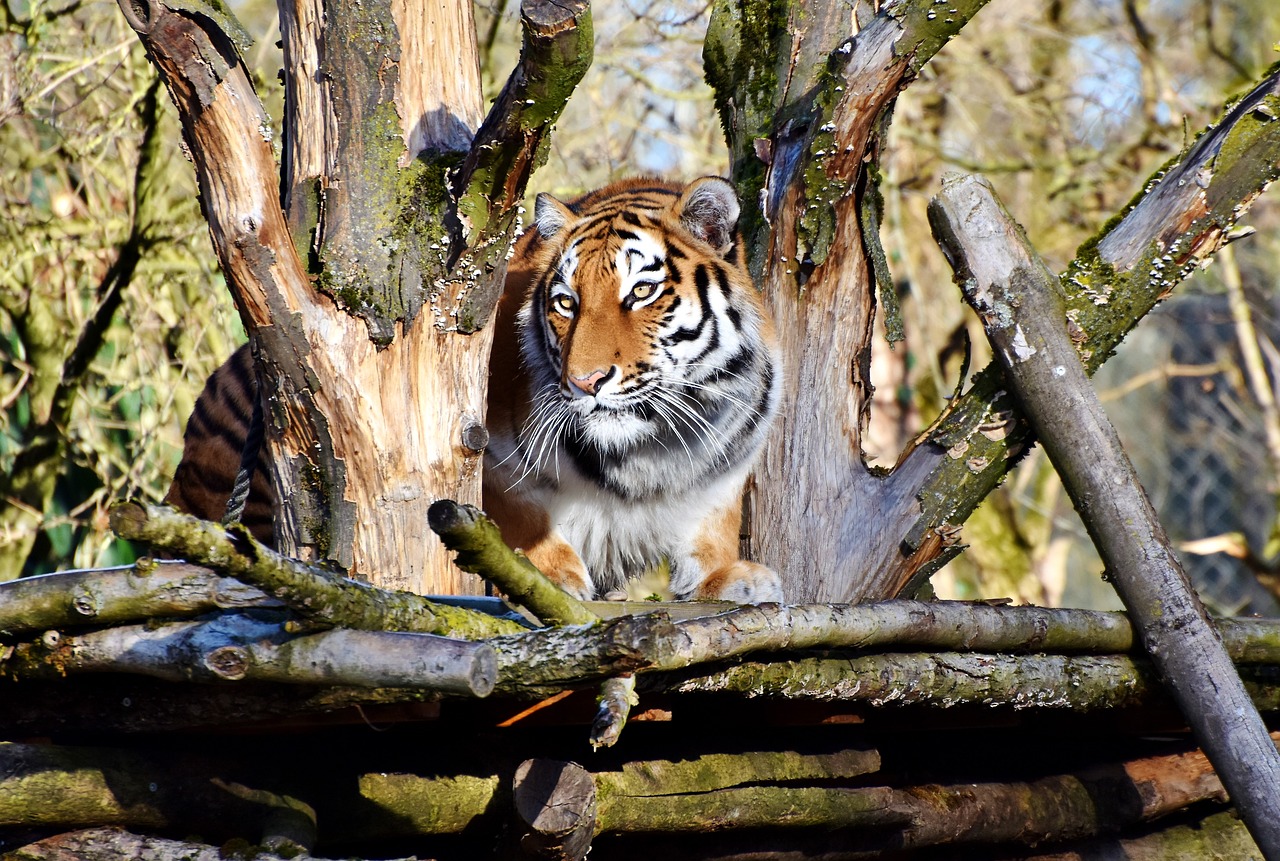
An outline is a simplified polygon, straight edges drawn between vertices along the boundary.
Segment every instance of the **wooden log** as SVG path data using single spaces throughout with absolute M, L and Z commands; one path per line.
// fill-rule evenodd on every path
M 499 675 L 497 687 L 500 692 L 534 696 L 550 695 L 568 686 L 595 683 L 610 675 L 630 673 L 662 661 L 676 634 L 676 628 L 664 614 L 655 613 L 642 616 L 621 617 L 591 626 L 580 625 L 543 629 L 510 636 L 491 638 L 488 642 L 497 650 Z
M 186 562 L 162 560 L 141 560 L 135 565 L 106 570 L 92 569 L 70 572 L 58 572 L 0 583 L 0 636 L 85 624 L 110 625 L 139 621 L 153 617 L 194 615 L 216 609 L 257 606 L 280 606 L 278 602 L 254 587 Z
M 1145 833 L 1120 838 L 1114 837 L 1092 840 L 1066 851 L 1050 850 L 1042 853 L 1018 855 L 1020 861 L 1115 861 L 1120 858 L 1129 861 L 1182 861 L 1186 859 L 1221 859 L 1225 861 L 1240 861 L 1259 858 L 1261 854 L 1245 825 L 1232 809 L 1213 813 L 1171 826 L 1155 828 Z M 960 861 L 988 861 L 990 854 L 959 855 Z
M 37 677 L 82 672 L 134 673 L 174 681 L 263 681 L 292 684 L 422 688 L 445 693 L 484 697 L 492 691 L 497 677 L 497 659 L 493 646 L 418 633 L 336 630 L 295 637 L 287 633 L 281 619 L 227 613 L 212 620 L 112 628 L 64 637 L 52 630 L 36 643 L 19 644 L 0 664 L 14 677 Z
M 797 659 L 789 662 L 752 661 L 708 672 L 694 668 L 670 673 L 648 674 L 640 678 L 641 690 L 677 693 L 724 693 L 777 700 L 860 703 L 873 707 L 908 705 L 941 708 L 969 705 L 1008 710 L 1053 709 L 1080 711 L 1173 705 L 1148 661 L 1125 656 L 1074 656 L 1044 655 L 1017 657 L 1004 655 L 953 653 L 891 653 L 876 655 Z M 1249 690 L 1263 710 L 1280 708 L 1280 688 L 1266 672 L 1249 678 Z
M 992 346 L 1098 550 L 1154 664 L 1228 786 L 1233 800 L 1267 858 L 1280 861 L 1280 758 L 1213 625 L 1187 577 L 1090 382 L 1068 330 L 1059 281 L 1031 247 L 1025 235 L 999 203 L 990 184 L 978 177 L 951 177 L 929 207 L 930 219 L 966 298 L 982 320 Z
M 315 812 L 298 800 L 269 792 L 250 790 L 230 781 L 208 779 L 217 776 L 226 765 L 193 757 L 177 758 L 127 750 L 0 743 L 0 826 L 71 828 L 110 825 L 149 830 L 187 830 L 225 837 L 243 837 L 259 843 L 266 821 L 281 815 L 306 818 L 314 829 Z
M 141 858 L 150 861 L 224 861 L 224 856 L 217 846 L 135 834 L 122 829 L 109 827 L 80 830 L 45 838 L 20 847 L 4 856 L 11 861 L 134 861 Z M 271 856 L 258 855 L 249 861 L 269 861 Z
M 639 703 L 635 675 L 628 674 L 608 679 L 602 684 L 597 702 L 597 712 L 593 720 L 588 740 L 594 750 L 604 747 L 611 747 L 616 743 L 629 715 L 631 708 Z
M 859 777 L 880 770 L 880 754 L 877 750 L 856 748 L 818 754 L 804 754 L 791 751 L 747 751 L 740 753 L 706 753 L 677 760 L 651 760 L 624 762 L 619 769 L 597 773 L 596 781 L 601 793 L 610 797 L 643 797 L 696 793 L 757 783 L 774 783 L 831 782 Z
M 399 630 L 475 639 L 527 630 L 515 622 L 434 602 L 411 593 L 385 590 L 288 558 L 255 541 L 244 527 L 218 525 L 185 515 L 166 507 L 127 502 L 114 507 L 111 514 L 112 529 L 123 538 L 144 542 L 232 576 L 279 599 L 303 617 L 321 624 L 367 630 Z
M 239 861 L 313 861 L 314 856 L 305 851 L 282 850 L 278 852 L 252 846 L 246 842 L 241 845 L 234 843 L 222 847 L 182 840 L 131 833 L 120 828 L 104 827 L 70 832 L 42 839 L 17 848 L 4 854 L 5 861 L 139 861 L 226 861 L 231 849 Z M 416 861 L 412 857 L 386 861 Z
M 848 789 L 836 788 L 759 786 L 743 786 L 685 795 L 680 794 L 631 797 L 602 795 L 599 804 L 600 833 L 688 833 L 743 829 L 779 828 L 790 829 L 871 829 L 906 825 L 910 814 L 894 805 L 898 797 L 893 790 L 883 787 Z
M 590 850 L 592 838 L 596 830 L 597 788 L 591 774 L 575 763 L 541 759 L 523 761 L 518 767 L 513 780 L 514 805 L 521 830 L 518 842 L 522 854 L 527 857 L 560 861 L 582 861 Z
M 675 830 L 695 832 L 703 827 L 755 827 L 764 815 L 736 808 L 765 800 L 774 814 L 782 812 L 794 825 L 822 827 L 821 807 L 852 822 L 881 821 L 890 814 L 876 812 L 884 793 L 853 796 L 844 791 L 825 796 L 821 791 L 773 795 L 753 793 L 749 784 L 773 781 L 830 781 L 855 777 L 879 766 L 875 751 L 853 750 L 811 755 L 782 751 L 751 751 L 741 754 L 705 755 L 677 761 L 651 760 L 626 762 L 620 770 L 591 772 L 572 762 L 526 761 L 516 773 L 530 779 L 514 785 L 519 817 L 533 830 L 528 850 L 558 852 L 556 833 L 571 825 L 563 839 L 568 844 L 591 817 L 595 834 L 618 831 L 650 831 L 670 820 Z M 361 775 L 359 783 L 361 797 L 377 805 L 378 816 L 363 818 L 353 826 L 363 837 L 457 833 L 479 821 L 502 796 L 503 785 L 496 776 L 427 777 L 404 773 Z M 556 789 L 563 782 L 564 799 L 577 813 L 552 811 L 542 794 Z M 587 797 L 594 794 L 598 816 L 588 817 Z M 700 807 L 701 796 L 724 791 Z M 583 778 L 590 779 L 594 788 L 589 791 Z M 606 805 L 614 818 L 605 820 Z M 818 805 L 807 813 L 799 808 Z

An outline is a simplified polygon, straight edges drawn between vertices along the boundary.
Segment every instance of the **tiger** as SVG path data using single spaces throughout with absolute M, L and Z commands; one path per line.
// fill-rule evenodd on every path
M 536 196 L 532 224 L 516 241 L 494 318 L 483 476 L 483 505 L 509 545 L 521 550 L 543 573 L 576 598 L 620 597 L 630 580 L 665 563 L 673 597 L 754 603 L 782 601 L 781 579 L 765 565 L 741 559 L 738 549 L 743 488 L 779 406 L 781 357 L 772 322 L 748 273 L 737 225 L 741 206 L 731 183 L 719 177 L 703 177 L 687 184 L 644 177 L 626 179 L 564 202 L 546 193 Z M 166 501 L 205 519 L 221 519 L 238 465 L 256 392 L 251 355 L 246 345 L 211 376 L 188 423 L 182 459 Z M 257 539 L 271 544 L 271 489 L 260 458 L 243 519 Z
M 716 599 L 747 603 L 782 601 L 781 578 L 766 566 L 738 558 L 743 487 L 778 408 L 781 359 L 772 323 L 746 267 L 737 223 L 741 207 L 732 184 L 718 177 L 703 177 L 685 185 L 652 178 L 625 179 L 565 203 L 545 193 L 536 196 L 532 226 L 518 242 L 497 311 L 487 423 L 490 439 L 485 452 L 484 506 L 507 540 L 570 594 L 582 599 L 621 594 L 629 580 L 664 562 L 670 563 L 670 590 L 677 599 Z

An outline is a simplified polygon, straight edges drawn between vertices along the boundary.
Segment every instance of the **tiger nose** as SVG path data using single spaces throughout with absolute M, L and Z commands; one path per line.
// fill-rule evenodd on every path
M 611 368 L 608 372 L 597 369 L 583 377 L 568 375 L 569 382 L 575 387 L 588 395 L 596 395 L 601 385 L 612 376 L 615 368 Z

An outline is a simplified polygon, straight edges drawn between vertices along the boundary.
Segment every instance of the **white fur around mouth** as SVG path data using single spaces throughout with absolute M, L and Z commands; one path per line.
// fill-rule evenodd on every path
M 651 421 L 628 411 L 599 408 L 580 413 L 582 431 L 586 439 L 605 451 L 615 450 L 631 446 L 653 437 L 657 429 Z

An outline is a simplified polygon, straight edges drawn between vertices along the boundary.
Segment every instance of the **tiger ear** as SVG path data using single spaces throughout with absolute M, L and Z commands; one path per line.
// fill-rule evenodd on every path
M 534 210 L 535 224 L 541 236 L 545 239 L 550 239 L 563 229 L 568 223 L 576 217 L 570 208 L 549 194 L 539 193 L 536 197 Z
M 723 254 L 727 252 L 733 241 L 740 212 L 740 206 L 735 189 L 729 182 L 719 177 L 707 176 L 694 181 L 686 188 L 677 205 L 676 209 L 685 228 Z

